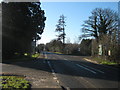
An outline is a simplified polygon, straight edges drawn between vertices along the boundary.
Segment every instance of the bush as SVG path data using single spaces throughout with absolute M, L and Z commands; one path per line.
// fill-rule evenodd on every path
M 36 58 L 41 55 L 38 53 L 32 55 L 33 58 Z
M 6 88 L 13 90 L 14 89 L 21 88 L 19 89 L 24 88 L 31 88 L 31 86 L 29 82 L 30 81 L 25 80 L 24 77 L 16 76 L 0 76 L 0 84 L 4 90 Z

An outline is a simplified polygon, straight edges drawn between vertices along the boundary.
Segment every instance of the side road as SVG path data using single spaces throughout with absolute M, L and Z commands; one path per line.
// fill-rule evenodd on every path
M 32 88 L 60 88 L 59 84 L 57 82 L 54 78 L 50 69 L 50 68 L 47 63 L 47 60 L 39 58 L 31 61 L 22 62 L 10 63 L 9 64 L 5 63 L 0 64 L 1 66 L 2 64 L 2 73 L 13 74 L 21 75 L 25 75 L 27 80 L 29 80 L 31 82 Z

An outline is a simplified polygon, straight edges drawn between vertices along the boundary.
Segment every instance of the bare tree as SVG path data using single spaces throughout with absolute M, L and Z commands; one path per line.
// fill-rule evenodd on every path
M 114 33 L 115 29 L 116 31 L 118 27 L 118 14 L 114 11 L 110 9 L 106 8 L 108 9 L 97 8 L 93 10 L 92 13 L 92 14 L 89 18 L 89 19 L 84 22 L 82 30 L 84 33 L 84 37 L 87 36 L 87 37 L 92 36 L 93 36 L 97 39 L 100 37 L 102 37 L 102 35 L 107 34 L 113 35 L 111 34 Z

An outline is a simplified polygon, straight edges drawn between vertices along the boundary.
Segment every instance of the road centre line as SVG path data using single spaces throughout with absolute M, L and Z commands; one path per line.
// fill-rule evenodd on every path
M 54 77 L 56 77 L 55 72 L 51 65 L 49 61 L 47 61 L 50 68 Z
M 86 65 L 82 64 L 84 66 L 92 69 L 101 73 L 105 73 L 104 72 L 99 70 Z
M 64 60 L 68 60 L 69 61 L 68 59 L 64 58 Z
M 49 61 L 47 61 L 48 64 L 52 72 L 53 74 L 54 72 L 54 70 L 53 70 L 51 65 Z
M 78 64 L 76 64 L 77 66 L 89 71 L 95 74 L 96 74 L 96 72 L 85 67 Z
M 71 61 L 65 58 L 63 59 L 66 60 L 69 62 L 71 62 Z
M 53 79 L 56 80 L 56 81 L 59 85 L 59 81 L 55 73 L 55 72 L 50 63 L 50 61 L 47 61 L 49 66 L 51 70 L 53 75 Z

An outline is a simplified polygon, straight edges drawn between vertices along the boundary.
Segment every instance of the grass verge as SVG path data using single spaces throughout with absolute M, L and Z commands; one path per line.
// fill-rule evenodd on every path
M 13 62 L 24 62 L 33 60 L 41 55 L 39 53 L 30 55 L 26 53 L 25 54 L 21 56 L 17 56 L 17 58 L 10 59 L 6 59 L 2 61 L 3 63 L 6 62 L 10 63 Z
M 0 84 L 3 90 L 6 89 L 12 90 L 15 89 L 19 88 L 20 89 L 25 88 L 26 89 L 30 89 L 31 87 L 30 82 L 26 80 L 25 81 L 25 77 L 15 76 L 0 76 Z
M 60 52 L 55 52 L 53 53 L 60 54 L 64 54 Z
M 37 53 L 30 56 L 33 58 L 36 58 L 40 56 L 40 55 L 41 54 Z
M 118 63 L 112 61 L 101 59 L 103 58 L 95 57 L 90 58 L 94 61 L 98 62 L 99 64 L 112 65 L 117 65 Z

